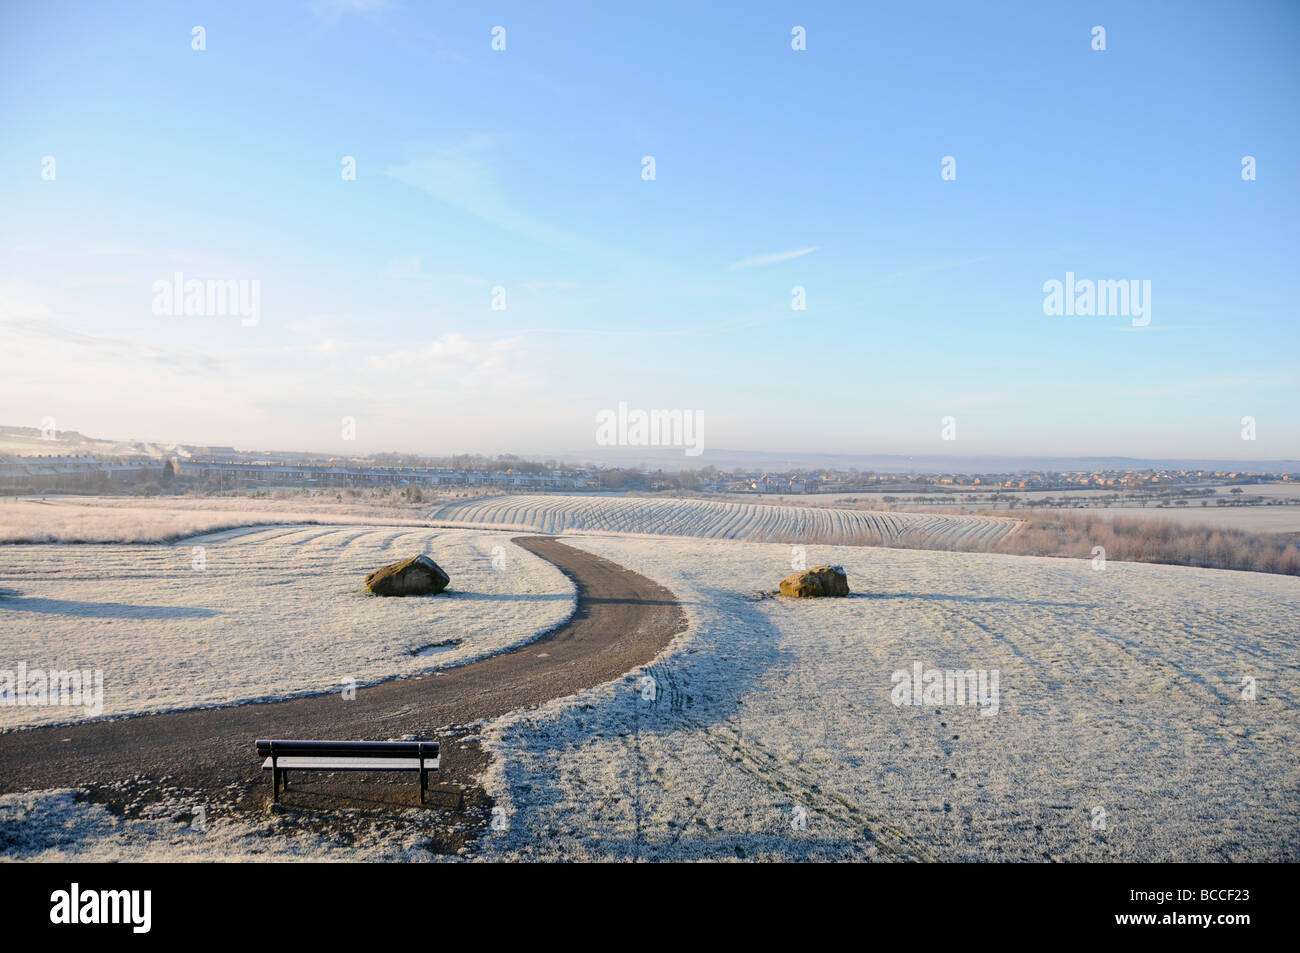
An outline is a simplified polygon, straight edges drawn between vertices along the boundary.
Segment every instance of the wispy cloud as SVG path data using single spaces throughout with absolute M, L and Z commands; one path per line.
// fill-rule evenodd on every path
M 728 266 L 729 270 L 757 267 L 787 261 L 808 255 L 818 250 L 817 246 L 752 257 L 735 262 Z
M 0 275 L 0 320 L 29 319 L 47 319 L 53 316 L 51 311 L 44 303 L 39 289 L 34 285 L 23 280 Z
M 333 22 L 348 14 L 366 14 L 389 8 L 389 0 L 309 0 L 307 7 L 317 17 Z
M 579 236 L 536 219 L 518 208 L 501 185 L 496 168 L 496 139 L 482 134 L 469 137 L 453 148 L 443 149 L 400 165 L 384 168 L 381 173 L 429 194 L 440 201 L 469 213 L 491 224 L 549 245 L 572 247 L 591 246 L 590 242 Z
M 101 361 L 122 363 L 137 360 L 183 372 L 219 373 L 223 368 L 223 360 L 205 352 L 192 349 L 161 348 L 149 344 L 122 338 L 88 334 L 51 320 L 18 318 L 0 321 L 0 326 L 6 329 L 7 334 L 26 337 L 31 346 L 47 348 L 62 360 L 70 360 L 70 349 L 76 349 L 84 355 Z
M 508 353 L 520 343 L 519 337 L 505 338 L 479 343 L 457 333 L 446 333 L 422 348 L 406 348 L 370 357 L 366 363 L 371 369 L 389 373 L 413 368 L 437 374 L 464 378 L 490 375 L 503 371 Z
M 1209 329 L 1204 325 L 1136 325 L 1127 324 L 1110 326 L 1114 330 L 1129 332 L 1141 332 L 1145 333 L 1184 330 L 1204 330 Z

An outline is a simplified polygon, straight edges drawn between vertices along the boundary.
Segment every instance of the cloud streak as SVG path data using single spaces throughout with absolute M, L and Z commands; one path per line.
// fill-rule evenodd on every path
M 500 183 L 495 164 L 496 140 L 490 136 L 475 134 L 454 148 L 443 149 L 402 164 L 386 167 L 381 173 L 431 196 L 437 200 L 474 216 L 489 224 L 547 245 L 571 248 L 597 247 L 580 236 L 536 219 L 517 208 Z
M 728 270 L 733 270 L 763 266 L 791 260 L 805 256 L 818 250 L 817 246 L 752 257 L 735 262 L 728 266 Z

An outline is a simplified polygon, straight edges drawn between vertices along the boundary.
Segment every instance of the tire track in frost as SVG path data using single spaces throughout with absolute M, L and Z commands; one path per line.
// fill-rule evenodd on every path
M 795 797 L 805 806 L 852 829 L 861 830 L 884 853 L 892 859 L 932 861 L 938 859 L 926 846 L 904 829 L 886 821 L 880 816 L 858 805 L 849 797 L 824 785 L 815 775 L 798 763 L 786 761 L 754 738 L 742 738 L 739 731 L 731 737 L 708 725 L 683 715 L 682 719 L 722 760 L 758 781 L 772 791 L 784 797 Z
M 712 725 L 688 714 L 691 696 L 679 686 L 669 666 L 663 663 L 646 668 L 656 690 L 652 710 L 659 709 L 661 698 L 667 701 L 665 709 L 672 717 L 650 729 L 666 735 L 683 730 L 693 733 L 718 758 L 718 769 L 695 794 L 695 802 L 700 810 L 709 802 L 728 767 L 741 772 L 783 800 L 792 799 L 814 812 L 858 833 L 890 859 L 908 861 L 935 861 L 938 857 L 907 830 L 856 803 L 851 797 L 826 785 L 825 781 L 800 763 L 791 761 L 756 738 L 745 736 L 739 705 L 734 716 Z M 641 707 L 634 702 L 633 759 L 637 766 L 636 799 L 638 845 L 641 837 L 642 795 L 643 774 L 663 791 L 663 783 L 647 770 L 640 742 Z M 666 844 L 669 852 L 678 847 L 690 826 L 683 820 Z M 701 810 L 694 812 L 698 824 Z
M 1090 624 L 1073 628 L 1081 643 L 1063 645 L 1059 639 L 1051 640 L 1037 635 L 1022 626 L 1007 626 L 997 631 L 957 607 L 938 602 L 932 606 L 941 613 L 983 633 L 990 642 L 1003 645 L 1012 652 L 1036 681 L 1043 685 L 1049 697 L 1057 695 L 1065 683 L 1057 678 L 1049 678 L 1043 670 L 1045 660 L 1055 666 L 1068 661 L 1070 672 L 1060 674 L 1068 679 L 1071 675 L 1082 677 L 1087 670 L 1081 667 L 1079 659 L 1085 652 L 1093 658 L 1099 653 L 1108 654 L 1118 659 L 1117 667 L 1130 673 L 1129 680 L 1150 681 L 1159 678 L 1184 695 L 1191 706 L 1196 708 L 1225 703 L 1231 699 L 1218 693 L 1201 677 L 1180 669 L 1167 657 L 1124 644 L 1109 631 Z M 1106 667 L 1097 658 L 1089 674 L 1107 673 Z M 1189 682 L 1199 686 L 1199 691 L 1190 687 Z

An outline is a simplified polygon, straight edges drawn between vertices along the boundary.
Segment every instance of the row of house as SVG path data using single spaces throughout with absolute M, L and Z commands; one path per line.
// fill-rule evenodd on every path
M 759 476 L 745 479 L 745 488 L 751 492 L 764 493 L 793 493 L 797 494 L 809 492 L 815 489 L 819 481 L 814 477 L 810 477 L 799 474 L 795 474 L 788 476 L 769 474 L 765 473 Z
M 272 461 L 184 460 L 177 464 L 180 475 L 220 483 L 296 487 L 404 486 L 435 487 L 488 487 L 518 489 L 587 489 L 598 485 L 595 476 L 587 471 L 554 470 L 543 473 L 532 473 L 513 470 L 462 470 L 438 467 L 402 467 L 276 462 Z
M 59 489 L 90 490 L 107 484 L 120 486 L 159 481 L 172 475 L 225 486 L 332 487 L 390 486 L 449 487 L 489 487 L 522 490 L 577 490 L 593 488 L 599 484 L 595 474 L 586 470 L 553 470 L 537 474 L 510 469 L 482 470 L 435 467 L 392 467 L 368 465 L 232 459 L 184 459 L 169 461 L 153 457 L 110 459 L 88 456 L 21 456 L 0 459 L 0 489 Z
M 117 485 L 124 485 L 162 478 L 165 462 L 156 458 L 130 458 L 107 460 L 94 457 L 62 456 L 20 456 L 0 459 L 0 488 L 21 489 L 42 487 L 53 489 L 77 489 L 92 488 L 98 483 L 105 482 Z

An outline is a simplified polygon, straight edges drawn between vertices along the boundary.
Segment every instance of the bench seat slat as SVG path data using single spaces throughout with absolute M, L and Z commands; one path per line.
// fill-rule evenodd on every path
M 322 770 L 365 770 L 370 771 L 403 770 L 414 771 L 420 768 L 419 758 L 373 758 L 359 757 L 353 758 L 282 756 L 277 759 L 279 769 Z M 423 765 L 427 769 L 438 769 L 440 758 L 426 758 Z M 272 758 L 267 758 L 263 764 L 263 770 L 271 770 L 273 766 Z
M 278 753 L 283 756 L 341 757 L 417 757 L 422 749 L 427 758 L 437 754 L 441 748 L 438 742 L 343 742 L 321 741 L 276 741 L 258 740 L 256 744 L 258 754 L 264 757 L 269 756 L 273 745 Z

